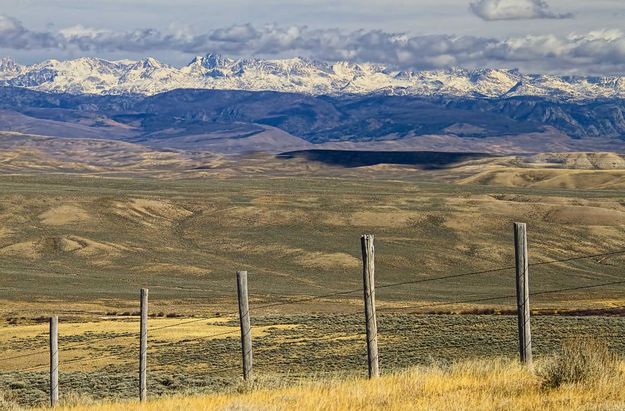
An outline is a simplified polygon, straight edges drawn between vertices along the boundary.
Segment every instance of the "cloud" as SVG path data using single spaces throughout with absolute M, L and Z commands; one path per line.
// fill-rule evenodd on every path
M 486 21 L 503 20 L 540 19 L 556 19 L 571 18 L 574 16 L 569 13 L 565 14 L 555 13 L 544 0 L 478 0 L 470 4 L 470 10 L 476 15 Z
M 14 18 L 0 15 L 0 47 L 19 49 L 52 48 L 60 46 L 56 35 L 48 32 L 38 32 L 29 30 L 18 20 Z
M 224 54 L 234 57 L 284 57 L 301 56 L 323 61 L 341 60 L 377 63 L 400 69 L 434 69 L 458 66 L 469 68 L 489 67 L 504 68 L 518 68 L 524 71 L 566 74 L 612 74 L 625 72 L 625 33 L 620 30 L 604 30 L 560 36 L 551 34 L 519 36 L 501 39 L 489 37 L 445 35 L 413 35 L 406 33 L 393 33 L 377 30 L 346 31 L 338 29 L 313 29 L 303 26 L 282 26 L 272 25 L 257 27 L 249 24 L 213 29 L 198 34 L 185 27 L 176 27 L 164 32 L 150 28 L 128 31 L 99 30 L 81 26 L 70 27 L 58 31 L 40 32 L 31 31 L 16 20 L 0 17 L 0 48 L 21 50 L 36 48 L 70 52 L 74 54 L 126 54 L 130 56 L 142 56 L 163 52 L 185 53 L 189 56 L 211 52 Z
M 238 42 L 247 40 L 251 40 L 258 35 L 257 31 L 250 23 L 242 25 L 235 25 L 227 28 L 217 29 L 210 35 L 210 39 L 215 41 L 232 42 Z

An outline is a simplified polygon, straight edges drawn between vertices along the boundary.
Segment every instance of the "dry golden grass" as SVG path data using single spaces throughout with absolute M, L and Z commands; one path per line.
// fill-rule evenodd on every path
M 623 409 L 625 405 L 625 392 L 621 388 L 625 381 L 621 374 L 597 384 L 590 382 L 562 385 L 557 388 L 546 388 L 537 372 L 533 372 L 517 363 L 503 360 L 465 362 L 447 368 L 435 367 L 413 369 L 384 376 L 376 380 L 354 379 L 304 383 L 286 388 L 249 389 L 244 392 L 198 396 L 177 396 L 151 401 L 143 405 L 132 402 L 69 406 L 60 409 L 76 411 L 143 410 L 284 410 L 288 409 L 309 410 L 406 410 L 410 409 L 429 410 L 537 410 L 590 410 Z
M 139 327 L 138 317 L 101 317 L 98 321 L 62 323 L 58 326 L 61 337 L 74 341 L 67 342 L 60 358 L 65 363 L 63 371 L 97 371 L 105 365 L 118 365 L 127 362 L 128 354 L 125 350 L 111 351 L 118 345 L 134 347 L 136 338 L 135 334 Z M 48 323 L 12 326 L 8 325 L 0 325 L 0 346 L 9 348 L 2 353 L 8 357 L 18 356 L 18 358 L 2 362 L 0 371 L 8 371 L 47 362 L 48 354 L 45 348 L 45 341 L 48 330 Z M 183 340 L 202 338 L 206 341 L 216 339 L 223 339 L 238 335 L 238 327 L 228 324 L 229 318 L 196 319 L 162 318 L 150 318 L 149 336 L 161 344 L 176 344 Z M 292 329 L 296 325 L 284 325 L 258 326 L 253 329 L 253 338 L 260 338 L 266 335 L 269 329 Z M 18 340 L 36 342 L 36 345 L 15 349 L 13 342 Z M 100 353 L 105 355 L 94 355 L 94 350 Z M 30 355 L 25 359 L 19 356 Z

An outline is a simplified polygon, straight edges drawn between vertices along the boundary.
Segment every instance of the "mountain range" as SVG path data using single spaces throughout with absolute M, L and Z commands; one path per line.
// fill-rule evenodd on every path
M 175 68 L 150 58 L 139 61 L 109 61 L 93 58 L 60 61 L 52 60 L 29 66 L 22 66 L 9 59 L 0 59 L 0 131 L 69 138 L 106 139 L 139 144 L 161 150 L 189 150 L 235 153 L 255 151 L 276 152 L 316 148 L 382 150 L 417 150 L 502 152 L 577 151 L 625 151 L 625 77 L 560 77 L 548 75 L 526 75 L 514 70 L 473 70 L 455 69 L 415 72 L 395 71 L 377 64 L 322 63 L 304 59 L 265 60 L 255 59 L 234 60 L 215 55 L 195 58 L 187 67 Z
M 358 64 L 346 62 L 325 63 L 302 58 L 274 60 L 250 59 L 232 59 L 212 54 L 195 57 L 187 66 L 175 67 L 162 63 L 153 58 L 136 61 L 127 60 L 111 61 L 95 58 L 80 58 L 66 61 L 50 60 L 28 66 L 20 65 L 8 58 L 0 59 L 0 85 L 57 93 L 109 95 L 125 95 L 129 94 L 152 95 L 181 88 L 188 89 L 271 91 L 333 96 L 352 94 L 356 95 L 371 94 L 419 96 L 423 97 L 440 96 L 471 98 L 502 98 L 526 96 L 554 98 L 560 100 L 587 100 L 625 98 L 625 77 L 578 77 L 532 74 L 523 74 L 517 70 L 489 69 L 468 70 L 460 68 L 428 71 L 402 71 L 375 64 Z

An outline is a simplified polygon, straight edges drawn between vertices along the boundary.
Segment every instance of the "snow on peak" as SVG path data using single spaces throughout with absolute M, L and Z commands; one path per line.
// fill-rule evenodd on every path
M 20 72 L 24 69 L 23 66 L 16 64 L 14 60 L 9 58 L 0 58 L 0 80 L 9 79 L 14 77 L 20 74 Z
M 219 54 L 215 54 L 209 53 L 204 57 L 200 57 L 202 66 L 208 69 L 219 68 L 225 68 L 230 66 L 235 62 L 232 59 L 226 58 Z
M 10 71 L 15 70 L 18 66 L 13 59 L 4 57 L 0 59 L 0 71 Z
M 398 71 L 376 64 L 344 62 L 324 63 L 303 58 L 275 59 L 233 59 L 216 54 L 196 57 L 184 67 L 176 68 L 150 58 L 137 61 L 124 60 L 112 61 L 88 57 L 64 61 L 50 60 L 28 66 L 19 66 L 12 59 L 0 58 L 0 85 L 22 87 L 43 91 L 79 94 L 123 94 L 132 93 L 149 95 L 180 88 L 252 90 L 268 90 L 322 95 L 382 93 L 427 96 L 442 95 L 460 97 L 546 96 L 565 99 L 625 98 L 625 77 L 562 77 L 551 75 L 525 75 L 516 70 L 486 68 L 473 70 L 454 67 L 441 70 L 415 71 Z

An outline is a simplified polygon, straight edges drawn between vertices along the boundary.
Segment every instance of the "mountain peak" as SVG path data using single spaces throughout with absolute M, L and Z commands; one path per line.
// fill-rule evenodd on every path
M 203 57 L 198 55 L 197 55 L 186 65 L 189 66 L 194 66 L 201 65 L 203 61 Z
M 0 58 L 0 79 L 10 78 L 18 75 L 23 69 L 23 67 L 17 64 L 13 59 L 4 57 L 6 58 Z
M 0 68 L 9 68 L 16 67 L 17 65 L 13 59 L 8 57 L 4 57 L 0 58 Z
M 221 68 L 230 65 L 233 61 L 230 59 L 223 56 L 219 54 L 208 53 L 202 60 L 202 65 L 209 69 L 217 68 Z
M 163 67 L 165 65 L 154 58 L 150 57 L 147 58 L 141 61 L 143 68 L 151 68 L 155 69 Z

